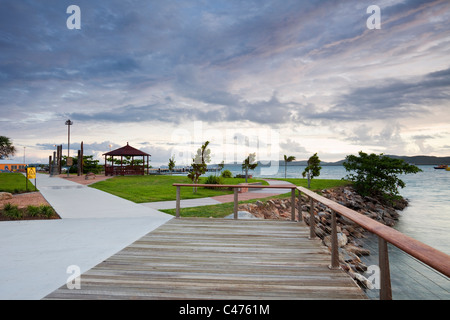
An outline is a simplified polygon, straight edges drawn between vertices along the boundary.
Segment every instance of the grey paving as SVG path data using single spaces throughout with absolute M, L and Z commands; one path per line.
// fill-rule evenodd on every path
M 68 267 L 73 266 L 83 273 L 174 217 L 161 212 L 67 180 L 37 174 L 37 185 L 42 194 L 63 219 L 55 220 L 0 222 L 0 300 L 31 299 L 41 299 L 67 282 L 73 273 L 68 271 Z

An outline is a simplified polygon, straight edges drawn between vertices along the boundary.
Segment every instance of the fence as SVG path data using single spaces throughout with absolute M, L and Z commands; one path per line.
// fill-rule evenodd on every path
M 315 227 L 314 202 L 320 203 L 332 210 L 331 237 L 331 261 L 330 268 L 340 268 L 338 245 L 336 215 L 338 214 L 350 220 L 378 237 L 379 262 L 380 274 L 380 300 L 392 300 L 392 294 L 389 261 L 389 257 L 387 243 L 391 244 L 446 276 L 450 278 L 450 256 L 410 237 L 394 229 L 361 214 L 338 203 L 324 197 L 308 189 L 302 187 L 281 185 L 279 186 L 273 185 L 269 186 L 261 185 L 245 185 L 245 188 L 258 188 L 291 189 L 291 220 L 296 221 L 295 208 L 296 190 L 298 190 L 298 205 L 299 219 L 302 219 L 302 198 L 301 194 L 304 193 L 309 199 L 310 214 L 308 223 L 310 228 L 310 239 L 316 238 Z M 173 184 L 176 188 L 176 218 L 180 218 L 180 213 L 181 187 L 209 187 L 232 188 L 234 191 L 234 219 L 238 219 L 238 190 L 244 186 L 240 185 L 222 185 L 200 184 Z

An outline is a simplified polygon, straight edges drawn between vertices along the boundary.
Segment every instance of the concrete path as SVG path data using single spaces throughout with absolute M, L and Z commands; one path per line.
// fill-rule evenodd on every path
M 63 219 L 57 220 L 47 220 L 0 222 L 0 299 L 41 299 L 61 286 L 66 284 L 76 272 L 83 273 L 171 219 L 173 216 L 134 203 L 95 189 L 60 178 L 51 178 L 46 175 L 37 174 L 37 186 L 41 193 Z
M 175 208 L 175 201 L 168 201 L 153 203 L 137 204 L 98 190 L 58 177 L 51 178 L 47 175 L 37 174 L 37 188 L 62 218 L 57 220 L 14 221 L 0 222 L 0 300 L 29 300 L 40 299 L 69 282 L 77 271 L 82 274 L 129 245 L 174 217 L 158 211 L 156 209 Z M 181 207 L 189 207 L 218 204 L 233 201 L 233 195 L 209 198 L 182 200 Z M 286 193 L 286 189 L 262 189 L 240 194 L 239 199 L 267 197 L 271 195 Z M 271 184 L 288 184 L 287 182 L 266 180 Z

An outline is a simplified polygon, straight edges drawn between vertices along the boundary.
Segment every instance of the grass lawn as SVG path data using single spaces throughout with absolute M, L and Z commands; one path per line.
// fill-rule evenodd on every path
M 24 175 L 20 173 L 0 173 L 0 192 L 7 192 L 15 194 L 16 193 L 21 193 L 35 190 L 34 186 L 28 179 L 28 191 L 26 188 L 26 179 Z
M 176 187 L 173 186 L 174 183 L 193 183 L 185 176 L 148 175 L 150 176 L 121 176 L 95 183 L 89 186 L 98 189 L 137 203 L 176 200 Z M 181 187 L 181 198 L 185 199 L 202 198 L 233 193 L 233 190 L 217 190 L 202 188 L 198 188 L 197 193 L 193 193 L 193 188 L 187 187 Z M 224 184 L 236 184 L 245 182 L 245 179 L 235 178 L 224 179 Z M 266 181 L 255 179 L 248 179 L 249 182 L 262 182 L 267 185 Z M 201 184 L 207 177 L 201 177 L 200 182 Z
M 180 216 L 185 217 L 222 218 L 233 213 L 234 208 L 234 204 L 233 202 L 227 203 L 215 205 L 186 208 L 180 208 Z M 320 192 L 320 190 L 333 188 L 350 184 L 350 182 L 342 180 L 320 179 L 313 179 L 311 182 L 311 190 Z M 239 201 L 239 204 L 244 203 L 253 203 L 257 201 L 266 201 L 270 199 L 281 198 L 290 198 L 290 190 L 285 194 L 260 199 L 256 199 L 245 201 Z M 307 179 L 277 179 L 276 180 L 288 181 L 298 186 L 307 187 Z M 160 211 L 173 215 L 177 214 L 175 209 L 165 209 Z

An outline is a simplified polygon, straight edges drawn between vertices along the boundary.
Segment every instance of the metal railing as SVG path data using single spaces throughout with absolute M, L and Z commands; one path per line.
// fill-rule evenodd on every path
M 291 220 L 295 222 L 295 208 L 296 190 L 298 190 L 298 204 L 299 220 L 302 220 L 302 192 L 309 198 L 310 204 L 310 213 L 308 222 L 310 229 L 310 239 L 316 239 L 315 227 L 314 202 L 318 202 L 326 206 L 332 211 L 331 236 L 331 261 L 330 268 L 335 269 L 340 268 L 337 233 L 336 213 L 352 221 L 366 230 L 374 234 L 378 237 L 380 278 L 380 300 L 392 300 L 392 294 L 389 261 L 389 257 L 387 244 L 390 243 L 406 253 L 446 276 L 450 278 L 450 256 L 436 249 L 410 237 L 392 228 L 374 220 L 340 204 L 303 187 L 280 185 L 223 185 L 201 184 L 172 184 L 177 188 L 176 193 L 176 218 L 180 218 L 180 213 L 181 187 L 205 187 L 232 188 L 234 191 L 234 219 L 238 219 L 238 190 L 241 188 L 256 188 L 291 189 Z

